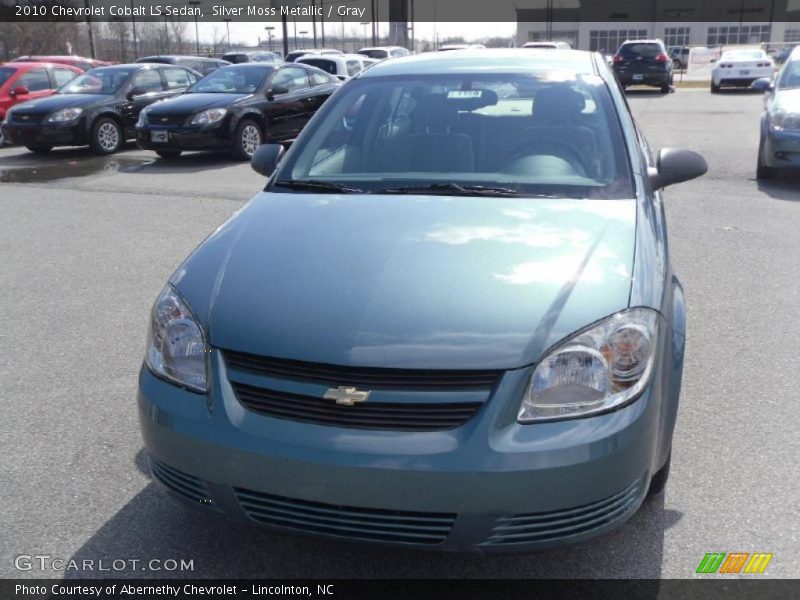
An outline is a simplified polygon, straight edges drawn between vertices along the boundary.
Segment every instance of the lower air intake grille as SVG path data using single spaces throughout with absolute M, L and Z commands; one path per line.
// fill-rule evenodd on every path
M 456 514 L 415 512 L 333 505 L 272 495 L 240 488 L 234 488 L 238 501 L 249 518 L 264 525 L 359 540 L 415 544 L 438 544 L 445 541 L 456 518 Z
M 203 506 L 216 509 L 216 507 L 211 500 L 209 492 L 205 482 L 197 478 L 170 467 L 150 457 L 150 462 L 151 472 L 156 479 L 172 491 L 189 500 L 197 503 Z
M 362 429 L 373 429 L 391 431 L 435 431 L 451 429 L 461 426 L 473 416 L 483 403 L 398 403 L 368 402 L 352 406 L 343 406 L 322 398 L 283 392 L 231 382 L 234 392 L 241 403 L 251 411 L 273 417 L 323 425 Z
M 498 520 L 489 537 L 482 545 L 505 545 L 543 542 L 586 533 L 605 526 L 621 518 L 635 507 L 641 491 L 641 482 L 637 481 L 621 492 L 602 500 L 575 508 L 549 512 L 525 514 L 503 517 Z

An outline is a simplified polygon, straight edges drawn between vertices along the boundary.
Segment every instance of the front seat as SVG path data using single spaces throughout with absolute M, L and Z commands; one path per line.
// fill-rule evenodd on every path
M 474 172 L 475 167 L 472 140 L 468 135 L 455 132 L 458 122 L 458 112 L 455 106 L 449 104 L 445 94 L 430 94 L 422 97 L 411 115 L 411 125 L 409 133 L 400 135 L 390 146 L 387 155 L 391 171 L 428 172 Z

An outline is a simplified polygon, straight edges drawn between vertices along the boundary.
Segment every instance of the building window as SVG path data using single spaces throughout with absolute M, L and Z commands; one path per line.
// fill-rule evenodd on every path
M 786 29 L 784 35 L 784 42 L 800 42 L 800 29 Z
M 690 27 L 667 27 L 664 31 L 664 42 L 667 47 L 686 46 L 690 44 Z
M 709 27 L 708 31 L 707 42 L 708 46 L 742 44 L 753 44 L 765 42 L 769 42 L 770 34 L 770 25 L 730 25 L 728 26 Z
M 549 37 L 546 31 L 528 31 L 528 41 L 532 41 L 536 42 L 543 41 L 563 41 L 569 43 L 572 48 L 577 48 L 578 31 L 552 31 L 552 35 Z
M 608 54 L 614 54 L 623 42 L 627 40 L 647 39 L 648 33 L 646 29 L 634 30 L 590 30 L 590 50 Z

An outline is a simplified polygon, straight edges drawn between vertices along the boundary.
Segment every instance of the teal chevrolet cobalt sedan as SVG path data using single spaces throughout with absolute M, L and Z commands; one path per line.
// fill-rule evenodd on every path
M 214 232 L 179 267 L 155 301 L 137 399 L 141 425 L 154 476 L 172 494 L 207 511 L 281 530 L 411 547 L 480 551 L 529 551 L 584 541 L 619 526 L 666 483 L 680 390 L 685 338 L 684 295 L 670 264 L 661 188 L 703 175 L 705 160 L 689 150 L 665 149 L 653 154 L 630 114 L 622 92 L 601 56 L 582 51 L 468 51 L 417 55 L 379 63 L 350 80 L 327 101 L 284 156 L 281 146 L 262 145 L 253 156 L 252 167 L 269 178 L 266 188 Z

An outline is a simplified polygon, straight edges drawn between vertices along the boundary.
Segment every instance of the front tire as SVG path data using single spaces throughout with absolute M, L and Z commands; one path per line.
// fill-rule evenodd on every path
M 651 479 L 647 494 L 649 498 L 664 491 L 669 476 L 671 463 L 671 450 L 664 465 L 655 473 Z
M 122 129 L 116 121 L 108 117 L 104 117 L 97 120 L 92 126 L 91 135 L 90 148 L 95 154 L 102 155 L 109 155 L 115 153 L 122 147 L 123 141 L 123 134 Z
M 156 150 L 156 154 L 163 159 L 174 159 L 180 157 L 183 151 L 177 150 Z
M 710 90 L 712 94 L 715 94 L 720 92 L 720 86 L 714 83 L 713 78 L 711 82 L 711 86 Z
M 263 143 L 263 135 L 259 124 L 252 120 L 244 119 L 238 125 L 234 137 L 234 141 L 231 149 L 231 153 L 235 159 L 245 161 L 250 160 L 258 147 Z
M 774 179 L 777 174 L 777 169 L 766 165 L 762 163 L 763 149 L 763 139 L 759 145 L 757 163 L 756 178 L 760 180 L 767 180 Z
M 34 153 L 43 155 L 48 153 L 52 150 L 52 146 L 25 146 L 29 151 Z

